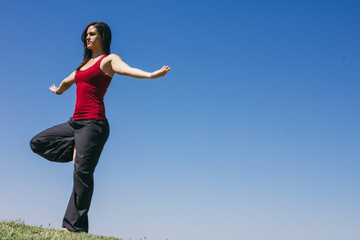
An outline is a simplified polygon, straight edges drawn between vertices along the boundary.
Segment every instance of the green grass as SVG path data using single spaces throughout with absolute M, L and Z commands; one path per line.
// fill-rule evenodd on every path
M 31 226 L 27 225 L 20 219 L 16 221 L 0 221 L 0 239 L 3 240 L 63 240 L 122 240 L 118 238 L 99 236 L 92 235 L 85 233 L 68 233 L 62 232 L 58 230 L 47 228 L 35 226 Z

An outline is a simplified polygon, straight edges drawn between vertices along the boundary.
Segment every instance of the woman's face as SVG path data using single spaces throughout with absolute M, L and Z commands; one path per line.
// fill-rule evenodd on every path
M 89 26 L 87 30 L 87 35 L 86 40 L 87 48 L 91 50 L 95 50 L 103 47 L 103 40 L 99 34 L 97 28 L 94 26 Z

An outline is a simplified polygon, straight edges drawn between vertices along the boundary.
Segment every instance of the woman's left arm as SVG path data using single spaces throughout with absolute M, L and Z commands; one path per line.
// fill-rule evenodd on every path
M 160 77 L 165 76 L 168 71 L 170 70 L 170 66 L 164 66 L 160 69 L 156 71 L 150 73 L 136 68 L 131 67 L 123 61 L 122 60 L 119 56 L 115 54 L 112 54 L 108 57 L 110 57 L 112 70 L 116 73 L 122 75 L 124 75 L 136 78 L 151 78 L 151 79 Z

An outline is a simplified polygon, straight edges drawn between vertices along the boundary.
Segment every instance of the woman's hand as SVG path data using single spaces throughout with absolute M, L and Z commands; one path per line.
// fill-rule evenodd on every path
M 72 86 L 73 83 L 75 83 L 75 73 L 76 73 L 75 71 L 72 73 L 60 83 L 59 87 L 56 87 L 55 84 L 49 87 L 50 91 L 51 91 L 55 94 L 60 95 Z
M 170 67 L 168 66 L 163 66 L 160 70 L 154 71 L 155 72 L 151 73 L 151 77 L 149 78 L 156 78 L 161 77 L 166 75 L 166 74 L 170 69 Z
M 51 91 L 56 94 L 60 94 L 56 91 L 58 91 L 58 89 L 55 85 L 54 83 L 53 85 L 49 87 L 50 91 Z

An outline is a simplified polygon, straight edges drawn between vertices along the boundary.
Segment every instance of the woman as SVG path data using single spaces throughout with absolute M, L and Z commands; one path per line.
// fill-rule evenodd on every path
M 35 136 L 30 142 L 31 149 L 36 153 L 45 158 L 51 161 L 58 162 L 66 162 L 73 161 L 74 165 L 74 184 L 73 189 L 63 221 L 63 231 L 78 232 L 88 232 L 88 213 L 92 196 L 94 184 L 93 179 L 93 174 L 104 145 L 109 135 L 109 127 L 105 112 L 103 98 L 114 74 L 116 73 L 137 78 L 156 78 L 164 76 L 170 69 L 168 66 L 164 66 L 159 70 L 150 73 L 128 66 L 117 54 L 110 54 L 111 32 L 109 27 L 104 22 L 93 22 L 87 26 L 82 35 L 82 40 L 84 44 L 84 59 L 77 69 L 61 82 L 58 88 L 53 84 L 49 89 L 56 94 L 61 94 L 71 87 L 75 82 L 77 86 L 76 91 L 76 101 L 75 110 L 73 115 L 68 122 L 57 125 L 42 132 Z

